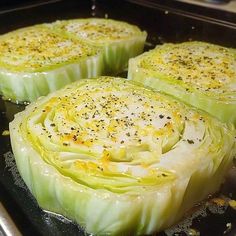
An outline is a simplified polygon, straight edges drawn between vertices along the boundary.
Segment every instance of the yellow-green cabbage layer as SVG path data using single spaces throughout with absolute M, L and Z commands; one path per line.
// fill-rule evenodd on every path
M 189 104 L 208 112 L 224 122 L 231 122 L 236 126 L 236 56 L 235 49 L 228 48 L 203 42 L 186 42 L 178 44 L 165 44 L 160 46 L 135 58 L 130 60 L 129 67 L 128 78 L 144 85 L 166 93 L 171 95 Z
M 146 37 L 146 33 L 138 29 L 138 27 L 123 22 L 104 19 L 89 18 L 80 20 L 59 21 L 49 24 L 36 25 L 20 29 L 0 36 L 0 93 L 4 99 L 9 99 L 15 102 L 31 102 L 42 96 L 61 88 L 66 85 L 76 80 L 98 76 L 102 74 L 117 74 L 125 69 L 129 58 L 142 53 Z M 83 35 L 87 35 L 87 37 L 72 37 L 67 31 L 67 26 L 77 26 L 77 22 L 81 22 L 79 26 L 83 28 Z M 103 43 L 94 43 L 101 34 Z M 93 25 L 91 34 L 91 28 L 87 25 Z M 66 28 L 60 27 L 61 23 Z
M 129 24 L 125 22 L 112 20 L 113 19 L 91 18 L 86 19 L 76 19 L 64 21 L 57 21 L 51 25 L 53 28 L 59 32 L 62 32 L 73 38 L 85 40 L 95 46 L 99 46 L 103 48 L 104 54 L 105 74 L 117 74 L 125 69 L 126 69 L 129 59 L 133 57 L 138 55 L 143 52 L 144 45 L 147 35 L 146 31 L 141 31 L 137 26 Z
M 224 124 L 204 113 L 180 103 L 170 97 L 139 86 L 132 82 L 120 78 L 104 77 L 79 81 L 36 101 L 27 107 L 25 111 L 16 114 L 14 121 L 10 123 L 11 144 L 19 171 L 26 184 L 43 209 L 61 214 L 75 221 L 85 228 L 87 232 L 99 235 L 137 235 L 150 234 L 168 227 L 181 218 L 186 211 L 209 194 L 217 191 L 224 178 L 226 172 L 232 164 L 232 160 L 235 153 L 235 131 L 232 126 Z
M 61 88 L 67 84 L 79 79 L 97 76 L 103 73 L 103 58 L 101 49 L 87 44 L 86 43 L 75 39 L 71 39 L 61 34 L 56 33 L 44 25 L 38 25 L 30 27 L 24 28 L 0 36 L 0 93 L 4 99 L 10 99 L 15 102 L 30 102 L 35 100 L 39 97 L 47 94 Z

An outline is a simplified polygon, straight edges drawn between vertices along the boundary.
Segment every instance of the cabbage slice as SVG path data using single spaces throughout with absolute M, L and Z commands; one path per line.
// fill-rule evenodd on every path
M 125 22 L 108 19 L 96 18 L 88 18 L 84 19 L 77 19 L 62 21 L 57 21 L 53 24 L 48 26 L 52 27 L 62 33 L 66 33 L 68 35 L 72 37 L 81 39 L 96 46 L 101 46 L 104 51 L 104 59 L 106 74 L 116 74 L 123 71 L 127 66 L 129 58 L 136 56 L 143 52 L 144 45 L 147 35 L 146 31 L 141 31 L 137 26 L 129 24 Z
M 186 42 L 178 44 L 165 44 L 156 48 L 133 59 L 129 63 L 128 78 L 144 85 L 169 94 L 191 105 L 195 106 L 208 112 L 224 122 L 231 122 L 236 126 L 236 55 L 235 50 L 203 42 Z
M 45 25 L 37 25 L 31 27 L 23 28 L 0 36 L 0 94 L 6 99 L 10 99 L 16 102 L 30 102 L 35 100 L 40 96 L 45 95 L 62 87 L 69 83 L 78 79 L 94 77 L 102 74 L 103 70 L 103 61 L 101 49 L 76 39 L 72 39 L 54 32 Z
M 25 111 L 18 113 L 10 124 L 10 130 L 11 142 L 18 169 L 27 186 L 43 209 L 61 214 L 79 223 L 87 232 L 99 235 L 136 235 L 151 234 L 168 227 L 181 218 L 186 211 L 209 194 L 217 191 L 224 178 L 226 172 L 232 164 L 232 160 L 235 153 L 235 131 L 233 126 L 224 124 L 204 113 L 180 103 L 170 97 L 139 86 L 133 82 L 121 78 L 103 77 L 95 79 L 81 80 L 71 84 L 27 106 Z

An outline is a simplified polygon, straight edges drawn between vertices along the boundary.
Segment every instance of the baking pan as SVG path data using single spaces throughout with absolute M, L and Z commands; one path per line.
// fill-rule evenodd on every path
M 64 19 L 84 17 L 103 17 L 123 20 L 137 25 L 143 30 L 148 31 L 148 37 L 145 50 L 153 48 L 156 44 L 160 44 L 166 42 L 178 42 L 192 40 L 200 40 L 236 48 L 236 27 L 235 14 L 231 14 L 219 11 L 219 12 L 205 9 L 171 1 L 136 1 L 132 0 L 128 1 L 102 0 L 81 1 L 75 0 L 56 0 L 52 1 L 30 1 L 21 5 L 19 4 L 15 7 L 0 9 L 0 33 L 4 33 L 17 28 L 45 22 L 51 22 L 58 19 Z M 27 189 L 17 170 L 11 150 L 10 139 L 7 131 L 9 122 L 13 119 L 15 113 L 24 109 L 24 105 L 13 104 L 8 101 L 4 101 L 0 99 L 0 202 L 1 206 L 0 211 L 0 235 L 23 235 L 77 235 L 81 236 L 86 234 L 80 226 L 60 216 L 46 212 L 40 209 L 32 196 Z M 219 236 L 223 235 L 230 236 L 236 235 L 236 212 L 233 199 L 236 199 L 236 171 L 233 167 L 227 176 L 225 184 L 221 188 L 220 192 L 194 207 L 183 219 L 179 224 L 158 234 L 160 236 L 183 236 L 188 235 Z M 1 217 L 5 216 L 5 227 L 1 222 Z

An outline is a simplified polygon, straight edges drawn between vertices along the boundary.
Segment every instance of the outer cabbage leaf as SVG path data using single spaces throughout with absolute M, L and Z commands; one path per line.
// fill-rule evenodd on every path
M 129 65 L 128 78 L 144 85 L 169 94 L 179 99 L 184 102 L 206 111 L 224 122 L 231 122 L 236 125 L 236 57 L 235 50 L 203 42 L 187 42 L 178 44 L 165 44 L 130 60 Z
M 224 124 L 204 113 L 180 103 L 170 97 L 139 86 L 132 82 L 120 78 L 100 77 L 101 78 L 78 81 L 31 104 L 23 112 L 16 114 L 14 121 L 10 123 L 11 142 L 18 169 L 27 186 L 43 209 L 61 214 L 74 220 L 84 227 L 87 232 L 99 235 L 137 235 L 150 234 L 168 227 L 181 218 L 185 212 L 195 204 L 217 190 L 222 182 L 225 174 L 232 164 L 232 160 L 235 153 L 235 131 L 232 126 Z
M 144 45 L 146 38 L 147 34 L 145 31 L 141 31 L 137 26 L 132 25 L 125 22 L 108 19 L 94 18 L 89 18 L 85 19 L 76 19 L 65 21 L 58 21 L 53 24 L 48 26 L 52 27 L 62 33 L 64 33 L 71 37 L 80 39 L 92 44 L 93 45 L 103 47 L 104 54 L 105 74 L 116 74 L 123 71 L 127 66 L 129 58 L 136 56 L 143 52 Z
M 83 78 L 88 78 L 101 75 L 103 71 L 103 58 L 101 49 L 76 39 L 71 39 L 56 33 L 48 28 L 46 25 L 37 25 L 31 27 L 23 28 L 0 36 L 0 94 L 6 99 L 10 99 L 16 102 L 30 102 L 35 100 L 40 96 L 46 95 L 76 80 Z

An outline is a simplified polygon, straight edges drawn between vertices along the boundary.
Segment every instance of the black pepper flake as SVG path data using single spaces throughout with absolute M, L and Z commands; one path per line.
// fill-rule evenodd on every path
M 123 144 L 124 142 L 124 140 L 123 140 L 119 143 Z
M 167 119 L 171 119 L 171 117 L 169 116 L 167 116 Z
M 55 127 L 55 124 L 53 123 L 50 124 L 51 127 Z
M 190 139 L 187 139 L 187 142 L 190 144 L 194 144 L 194 141 Z
M 164 117 L 164 115 L 160 114 L 159 117 L 161 119 L 165 118 Z
M 97 168 L 102 171 L 103 171 L 103 168 L 99 166 Z
M 63 143 L 63 146 L 68 146 L 70 144 L 66 143 Z

